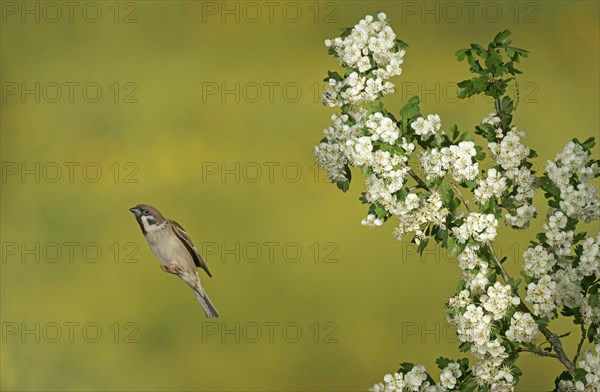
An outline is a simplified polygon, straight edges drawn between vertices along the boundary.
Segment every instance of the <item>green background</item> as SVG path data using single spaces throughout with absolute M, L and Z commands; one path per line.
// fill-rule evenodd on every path
M 462 130 L 472 129 L 493 107 L 481 99 L 457 102 L 452 84 L 469 76 L 466 64 L 456 62 L 453 53 L 472 42 L 487 43 L 500 30 L 511 28 L 515 45 L 532 51 L 522 66 L 520 100 L 514 122 L 528 133 L 524 142 L 539 152 L 538 169 L 573 137 L 599 136 L 599 2 L 480 2 L 471 16 L 462 2 L 274 2 L 272 16 L 266 3 L 173 1 L 94 2 L 103 12 L 97 24 L 84 19 L 81 2 L 70 22 L 66 13 L 54 24 L 55 10 L 40 8 L 40 21 L 2 10 L 0 75 L 4 95 L 0 122 L 3 171 L 1 202 L 1 317 L 3 324 L 0 373 L 2 390 L 96 390 L 339 391 L 364 390 L 406 361 L 423 364 L 438 378 L 434 361 L 439 355 L 460 358 L 456 337 L 446 325 L 441 305 L 452 294 L 460 273 L 456 263 L 432 248 L 420 259 L 411 243 L 392 240 L 393 222 L 373 231 L 359 225 L 367 210 L 356 200 L 364 187 L 358 173 L 349 193 L 341 194 L 315 167 L 311 151 L 334 110 L 321 105 L 318 97 L 326 71 L 339 68 L 322 43 L 369 13 L 385 11 L 398 37 L 410 44 L 401 76 L 394 79 L 399 93 L 385 101 L 394 113 L 413 92 L 422 96 L 422 112 L 440 114 L 445 129 L 456 122 Z M 184 226 L 203 253 L 215 278 L 201 277 L 222 318 L 208 322 L 187 286 L 160 271 L 128 207 L 147 202 Z M 524 373 L 518 390 L 548 390 L 562 369 L 555 360 L 524 355 L 519 363 Z M 541 226 L 540 218 L 525 232 L 500 230 L 498 252 L 509 257 L 508 269 L 516 275 L 525 244 Z M 13 86 L 34 89 L 37 81 L 40 95 L 6 95 Z M 40 174 L 11 175 L 6 171 L 24 164 Z M 103 93 L 95 104 L 93 87 L 82 97 L 85 83 L 97 83 Z M 569 323 L 551 323 L 558 334 L 572 329 Z M 62 86 L 62 97 L 53 104 L 53 83 Z M 79 83 L 70 102 L 65 82 Z M 566 340 L 569 353 L 573 352 L 577 335 Z M 66 162 L 76 162 L 71 182 Z M 63 255 L 54 261 L 53 245 L 57 244 Z M 66 243 L 76 243 L 71 261 Z M 87 18 L 93 20 L 95 8 L 88 8 Z M 71 343 L 67 325 L 75 325 Z M 52 183 L 59 165 L 61 178 Z

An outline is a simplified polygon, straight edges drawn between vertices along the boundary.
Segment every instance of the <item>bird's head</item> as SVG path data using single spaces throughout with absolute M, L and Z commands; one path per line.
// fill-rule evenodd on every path
M 165 222 L 165 219 L 159 211 L 153 207 L 148 205 L 142 204 L 138 204 L 138 205 L 129 209 L 135 216 L 144 234 L 148 234 L 147 233 L 157 229 Z

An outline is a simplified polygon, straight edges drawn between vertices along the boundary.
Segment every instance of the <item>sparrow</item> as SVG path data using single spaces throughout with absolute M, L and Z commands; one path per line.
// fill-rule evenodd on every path
M 202 268 L 208 275 L 212 277 L 207 265 L 186 232 L 177 222 L 165 218 L 158 210 L 151 206 L 142 204 L 129 209 L 134 215 L 152 251 L 161 262 L 160 268 L 165 272 L 176 275 L 182 280 L 193 290 L 205 313 L 207 318 L 219 317 L 219 314 L 201 285 L 197 267 Z

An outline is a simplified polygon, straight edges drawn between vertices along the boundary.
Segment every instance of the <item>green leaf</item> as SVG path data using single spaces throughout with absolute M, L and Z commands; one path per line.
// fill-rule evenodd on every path
M 324 79 L 324 81 L 329 81 L 329 79 L 333 79 L 337 81 L 341 81 L 344 79 L 338 72 L 332 71 L 328 71 L 328 78 Z
M 475 148 L 477 153 L 475 157 L 475 158 L 477 161 L 481 161 L 485 159 L 486 155 L 486 154 L 481 146 L 476 145 Z
M 448 364 L 449 364 L 455 361 L 452 361 L 451 359 L 443 357 L 440 357 L 436 359 L 436 363 L 438 366 L 438 368 L 442 370 L 448 366 Z
M 417 248 L 417 252 L 419 252 L 422 256 L 422 254 L 426 247 L 428 243 L 429 239 L 427 236 L 426 238 L 422 239 Z
M 502 46 L 506 46 L 508 45 L 513 41 L 508 37 L 512 34 L 510 30 L 504 30 L 497 34 L 494 39 L 493 42 L 497 45 Z
M 340 181 L 336 182 L 337 187 L 344 192 L 347 192 L 349 189 L 349 182 L 347 181 Z
M 454 142 L 459 133 L 457 125 L 453 125 L 448 132 L 448 136 L 451 142 Z
M 342 28 L 341 30 L 340 28 L 341 34 L 341 38 L 344 38 L 351 34 L 352 30 L 352 28 Z
M 476 391 L 478 387 L 478 383 L 476 381 L 473 377 L 469 376 L 461 383 L 459 388 L 456 390 L 459 390 L 465 392 L 471 392 Z
M 462 342 L 459 347 L 459 349 L 461 352 L 465 352 L 469 351 L 471 347 L 473 344 L 473 342 Z
M 588 151 L 595 146 L 596 142 L 594 137 L 590 137 L 582 143 L 578 143 Z
M 400 115 L 403 120 L 411 119 L 416 117 L 420 114 L 420 110 L 419 103 L 420 105 L 420 100 L 418 96 L 412 96 L 408 101 L 400 110 Z
M 517 292 L 518 287 L 522 280 L 520 279 L 518 279 L 510 278 L 508 282 L 508 283 L 511 287 L 513 291 L 513 292 Z
M 545 318 L 538 318 L 535 320 L 537 324 L 540 329 L 547 327 L 548 323 L 549 325 L 549 321 L 548 317 L 543 317 Z
M 461 49 L 456 52 L 455 51 L 455 56 L 456 56 L 458 61 L 460 62 L 460 61 L 464 60 L 467 55 L 467 53 L 470 51 L 467 49 Z
M 589 328 L 588 327 L 587 335 L 588 341 L 591 343 L 594 339 L 597 333 L 598 327 L 598 325 L 596 324 L 591 324 Z
M 449 183 L 445 181 L 444 180 L 438 189 L 442 198 L 442 200 L 445 204 L 449 204 L 452 199 L 453 199 L 454 195 L 453 191 L 452 190 L 451 185 L 447 184 Z
M 598 293 L 594 293 L 596 294 L 591 294 L 588 299 L 588 304 L 593 307 L 599 306 L 598 305 L 599 301 L 599 297 Z
M 395 41 L 398 47 L 402 49 L 405 49 L 409 47 L 409 44 L 399 39 L 395 39 Z
M 469 132 L 465 132 L 461 134 L 458 140 L 458 142 L 467 141 L 474 141 L 474 139 L 473 135 Z
M 466 243 L 463 244 L 458 242 L 454 237 L 450 237 L 448 241 L 448 255 L 450 258 L 454 258 L 458 256 L 459 254 L 463 252 L 466 246 Z
M 399 372 L 404 374 L 409 372 L 414 366 L 414 364 L 405 362 L 400 364 L 401 368 L 400 366 Z

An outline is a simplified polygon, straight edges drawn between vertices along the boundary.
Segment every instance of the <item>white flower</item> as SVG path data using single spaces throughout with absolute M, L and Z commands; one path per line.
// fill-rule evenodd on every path
M 510 170 L 519 167 L 522 161 L 526 159 L 530 153 L 530 149 L 519 142 L 524 135 L 524 132 L 519 132 L 517 128 L 513 127 L 502 139 L 501 144 L 493 143 L 489 143 L 488 146 L 497 163 L 501 165 L 504 170 Z
M 597 174 L 600 169 L 597 164 L 589 159 L 589 154 L 578 143 L 570 142 L 565 147 L 561 153 L 557 154 L 554 161 L 548 161 L 546 167 L 546 174 L 559 189 L 561 198 L 560 206 L 567 216 L 584 220 L 586 223 L 600 218 L 600 203 L 595 186 L 589 182 Z M 573 178 L 577 179 L 578 183 L 575 187 L 571 182 Z
M 440 150 L 434 148 L 423 153 L 420 160 L 421 166 L 428 180 L 444 176 L 448 171 L 456 182 L 460 182 L 466 180 L 473 180 L 477 177 L 479 169 L 478 163 L 471 160 L 476 155 L 476 151 L 474 147 L 474 143 L 469 141 L 464 141 L 456 145 L 452 145 L 449 147 L 445 147 Z
M 507 187 L 506 179 L 496 169 L 492 168 L 487 171 L 487 178 L 480 180 L 478 185 L 474 192 L 475 200 L 481 203 L 485 203 L 492 197 L 498 198 L 504 193 Z
M 543 226 L 545 230 L 546 242 L 552 247 L 552 251 L 558 256 L 571 254 L 572 240 L 574 234 L 572 230 L 565 230 L 567 223 L 567 216 L 561 211 L 555 211 L 548 216 L 548 221 Z
M 579 264 L 577 268 L 583 276 L 588 276 L 594 274 L 597 276 L 600 276 L 600 232 L 594 242 L 594 237 L 590 237 L 585 240 L 582 245 L 582 252 Z
M 484 344 L 489 341 L 491 330 L 491 317 L 484 312 L 483 308 L 473 304 L 469 304 L 464 314 L 457 314 L 453 320 L 453 323 L 456 327 L 459 339 L 464 342 L 475 342 L 479 344 Z
M 365 124 L 367 128 L 372 135 L 372 140 L 380 140 L 389 144 L 394 144 L 400 135 L 400 131 L 396 124 L 393 120 L 388 117 L 384 117 L 382 113 L 377 112 L 369 116 Z
M 361 223 L 362 225 L 370 228 L 374 227 L 378 227 L 382 225 L 383 221 L 372 214 L 368 214 L 367 218 L 363 219 Z
M 526 274 L 532 277 L 537 278 L 550 274 L 552 267 L 556 264 L 556 260 L 553 254 L 545 250 L 540 244 L 535 247 L 529 248 L 523 253 L 524 265 L 524 270 Z
M 425 371 L 425 367 L 422 365 L 415 365 L 405 376 L 406 388 L 410 391 L 418 391 L 422 383 L 428 378 Z
M 325 169 L 330 179 L 335 182 L 347 180 L 345 170 L 345 166 L 348 162 L 345 156 L 340 150 L 339 144 L 335 143 L 322 143 L 314 147 L 314 152 L 318 165 Z
M 534 216 L 535 216 L 536 210 L 534 206 L 529 204 L 523 204 L 516 209 L 516 215 L 512 215 L 509 213 L 505 213 L 505 223 L 510 226 L 518 228 L 522 228 L 526 227 Z
M 580 273 L 580 271 L 569 266 L 564 269 L 559 269 L 552 275 L 552 279 L 556 282 L 555 297 L 555 302 L 557 306 L 566 306 L 572 308 L 580 307 L 584 299 L 583 295 L 581 292 L 581 280 L 583 277 Z
M 488 242 L 493 240 L 496 236 L 496 230 L 498 222 L 493 214 L 487 214 L 487 215 L 471 212 L 461 226 L 452 228 L 454 235 L 459 242 L 464 243 L 471 237 L 476 241 L 481 242 Z
M 441 128 L 441 120 L 438 114 L 429 114 L 426 119 L 420 117 L 411 124 L 411 128 L 415 131 L 416 134 L 421 136 L 421 140 L 426 140 L 431 136 L 436 134 Z
M 454 389 L 457 383 L 457 379 L 462 376 L 462 372 L 459 364 L 455 362 L 451 362 L 444 368 L 440 376 L 440 380 L 439 385 L 445 390 L 450 390 Z
M 510 326 L 506 333 L 506 337 L 510 340 L 525 343 L 530 343 L 535 342 L 537 335 L 539 331 L 538 326 L 531 314 L 517 311 L 514 314 L 511 319 Z
M 454 296 L 449 299 L 448 303 L 451 308 L 457 309 L 462 308 L 466 306 L 471 303 L 470 294 L 471 293 L 467 290 L 463 290 Z
M 512 294 L 510 285 L 506 285 L 504 286 L 498 282 L 495 282 L 493 286 L 488 287 L 487 293 L 480 297 L 481 304 L 485 310 L 491 314 L 494 320 L 500 320 L 505 316 L 510 306 L 517 306 L 520 302 L 519 297 Z
M 554 318 L 556 306 L 555 302 L 556 292 L 555 293 L 556 283 L 549 275 L 543 275 L 537 283 L 531 282 L 527 287 L 526 300 L 534 304 L 533 312 L 536 316 Z

